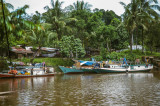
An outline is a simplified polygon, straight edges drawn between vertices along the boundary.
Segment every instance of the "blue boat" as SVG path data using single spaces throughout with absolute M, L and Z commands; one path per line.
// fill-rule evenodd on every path
M 93 70 L 93 67 L 96 62 L 92 57 L 92 61 L 87 61 L 79 60 L 75 60 L 75 65 L 70 68 L 59 66 L 59 67 L 65 74 L 70 73 L 95 73 L 97 72 Z
M 78 69 L 74 68 L 68 68 L 63 66 L 59 66 L 59 68 L 64 72 L 62 73 L 68 74 L 79 73 L 83 73 L 83 70 Z

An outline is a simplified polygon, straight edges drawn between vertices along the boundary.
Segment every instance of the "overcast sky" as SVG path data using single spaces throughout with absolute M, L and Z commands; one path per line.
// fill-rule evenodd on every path
M 27 4 L 28 6 L 29 4 L 29 9 L 27 9 L 27 13 L 29 14 L 33 14 L 36 12 L 34 11 L 39 11 L 41 13 L 45 12 L 44 7 L 47 5 L 51 6 L 50 5 L 51 0 L 4 0 L 5 2 L 10 3 L 14 6 L 15 9 L 22 7 Z M 124 11 L 123 7 L 118 3 L 121 1 L 122 1 L 127 4 L 131 1 L 129 0 L 84 0 L 84 2 L 87 2 L 92 5 L 92 8 L 91 9 L 97 8 L 107 10 L 113 10 L 117 15 L 121 15 Z M 63 8 L 71 4 L 72 4 L 78 0 L 60 0 L 58 1 L 62 1 L 64 2 L 62 6 L 62 8 Z

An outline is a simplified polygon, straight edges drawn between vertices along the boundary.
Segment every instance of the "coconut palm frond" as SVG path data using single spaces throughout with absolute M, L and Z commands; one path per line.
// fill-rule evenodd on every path
M 119 2 L 125 9 L 126 6 L 127 5 L 123 2 Z
M 158 5 L 151 5 L 151 8 L 155 9 L 159 11 L 160 11 L 160 6 Z
M 49 6 L 45 6 L 44 9 L 45 10 L 49 11 L 48 10 L 50 9 Z
M 8 3 L 5 4 L 7 8 L 14 10 L 14 6 L 12 4 Z

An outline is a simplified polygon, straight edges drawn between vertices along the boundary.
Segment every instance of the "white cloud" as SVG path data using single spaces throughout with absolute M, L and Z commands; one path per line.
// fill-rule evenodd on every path
M 84 2 L 87 2 L 93 6 L 92 9 L 97 8 L 107 10 L 113 10 L 116 14 L 121 15 L 124 11 L 123 7 L 118 3 L 121 1 L 122 1 L 126 3 L 127 4 L 131 1 L 129 0 L 84 0 Z M 16 9 L 21 7 L 25 5 L 26 4 L 30 6 L 30 7 L 27 11 L 27 13 L 32 14 L 30 13 L 35 13 L 35 11 L 39 11 L 41 13 L 45 12 L 44 8 L 46 5 L 50 5 L 50 0 L 4 0 L 7 2 L 11 3 Z M 75 2 L 77 1 L 75 0 L 59 0 L 64 2 L 64 4 L 62 6 L 63 8 L 69 5 L 74 3 Z

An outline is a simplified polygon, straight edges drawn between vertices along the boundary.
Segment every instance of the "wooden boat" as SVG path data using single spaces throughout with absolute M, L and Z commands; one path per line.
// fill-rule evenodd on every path
M 64 74 L 73 73 L 71 74 L 76 73 L 97 73 L 93 70 L 92 70 L 94 62 L 95 63 L 96 63 L 93 58 L 92 61 L 88 61 L 78 60 L 72 60 L 76 62 L 75 63 L 72 67 L 66 68 L 68 67 L 59 66 L 59 67 L 63 72 Z
M 93 69 L 96 63 L 97 62 L 93 59 L 92 61 L 85 61 L 79 60 L 80 64 L 80 69 L 85 73 L 96 73 Z
M 29 69 L 24 69 L 20 71 L 15 70 L 11 70 L 7 73 L 0 73 L 0 78 L 18 78 L 33 77 L 38 77 L 53 76 L 54 74 L 54 72 L 50 72 L 49 70 L 45 72 L 42 68 L 35 68 L 31 69 L 27 68 Z
M 59 66 L 62 71 L 66 74 L 67 73 L 117 73 L 132 72 L 149 72 L 152 68 L 153 70 L 153 65 L 149 64 L 149 65 L 144 64 L 134 65 L 128 65 L 126 60 L 125 57 L 122 65 L 118 64 L 104 64 L 103 62 L 89 61 L 84 61 L 80 60 L 76 61 L 76 62 L 73 67 L 68 68 L 60 66 Z
M 4 73 L 0 73 L 0 78 L 20 78 L 33 77 L 43 77 L 50 76 L 54 76 L 54 73 L 48 73 L 35 75 L 17 75 Z
M 78 69 L 74 68 L 68 68 L 63 66 L 59 66 L 59 68 L 64 72 L 62 73 L 68 74 L 79 73 L 83 73 L 83 70 Z
M 148 64 L 150 65 L 148 65 L 143 64 L 139 65 L 127 65 L 123 66 L 115 65 L 108 65 L 108 67 L 99 68 L 95 69 L 92 70 L 94 70 L 98 73 L 117 73 L 132 72 L 149 72 L 152 68 L 153 70 L 153 65 Z

